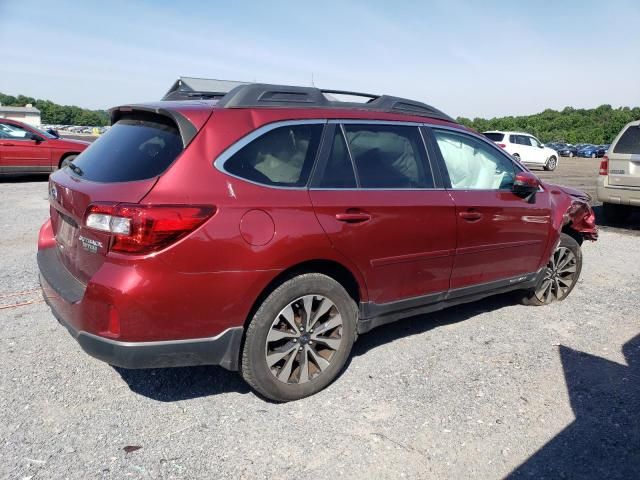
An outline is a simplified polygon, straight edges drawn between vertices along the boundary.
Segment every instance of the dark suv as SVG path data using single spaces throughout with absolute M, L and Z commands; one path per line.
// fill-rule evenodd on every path
M 138 368 L 214 364 L 238 371 L 263 396 L 284 402 L 316 393 L 338 376 L 358 335 L 383 324 L 506 291 L 519 290 L 524 301 L 537 306 L 564 299 L 576 284 L 582 264 L 580 245 L 583 239 L 595 240 L 597 233 L 588 198 L 580 192 L 543 182 L 486 138 L 459 125 L 440 111 L 422 103 L 394 97 L 368 95 L 366 104 L 336 101 L 337 91 L 249 83 L 210 100 L 171 101 L 118 107 L 111 111 L 113 127 L 65 168 L 53 174 L 50 181 L 50 218 L 41 228 L 37 258 L 45 297 L 56 317 L 88 353 L 117 367 Z

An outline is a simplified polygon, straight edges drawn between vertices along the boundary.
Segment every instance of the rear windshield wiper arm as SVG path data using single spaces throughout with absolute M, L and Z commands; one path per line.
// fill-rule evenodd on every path
M 67 164 L 71 170 L 75 173 L 80 176 L 82 176 L 84 173 L 82 169 L 76 165 L 75 165 L 72 161 Z

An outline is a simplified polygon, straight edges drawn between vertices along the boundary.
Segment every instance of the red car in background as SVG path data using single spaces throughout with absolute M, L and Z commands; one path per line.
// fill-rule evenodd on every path
M 40 228 L 38 261 L 44 296 L 56 317 L 88 353 L 115 366 L 138 368 L 214 364 L 238 371 L 251 386 L 268 398 L 284 402 L 308 396 L 327 386 L 345 366 L 355 339 L 376 326 L 515 289 L 527 305 L 546 305 L 567 297 L 578 281 L 582 264 L 581 242 L 598 238 L 593 213 L 586 194 L 542 181 L 489 140 L 460 125 L 438 110 L 420 102 L 388 96 L 365 95 L 367 103 L 335 102 L 335 92 L 306 87 L 249 84 L 235 88 L 218 100 L 194 99 L 122 106 L 112 110 L 112 128 L 72 163 L 49 177 L 50 219 Z
M 0 174 L 19 174 L 48 173 L 61 167 L 72 160 L 89 146 L 89 142 L 67 139 L 63 139 L 34 127 L 18 121 L 0 118 Z

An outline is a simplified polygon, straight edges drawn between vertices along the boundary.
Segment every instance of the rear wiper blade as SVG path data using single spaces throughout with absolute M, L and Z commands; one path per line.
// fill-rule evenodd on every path
M 84 173 L 82 169 L 76 165 L 75 165 L 72 161 L 67 164 L 71 170 L 75 173 L 80 176 L 82 176 Z

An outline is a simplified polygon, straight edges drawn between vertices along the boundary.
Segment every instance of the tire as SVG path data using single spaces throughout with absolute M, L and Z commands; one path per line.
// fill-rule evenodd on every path
M 537 306 L 548 305 L 556 301 L 562 301 L 569 295 L 577 283 L 581 272 L 582 264 L 582 255 L 580 246 L 576 240 L 565 233 L 561 233 L 560 242 L 545 269 L 544 276 L 536 287 L 526 293 L 522 301 L 525 305 Z
M 551 156 L 547 161 L 545 165 L 544 166 L 544 170 L 551 171 L 555 170 L 557 166 L 557 159 L 555 156 Z
M 632 207 L 628 205 L 624 205 L 607 203 L 603 203 L 602 212 L 603 210 L 603 215 L 606 221 L 611 223 L 618 224 L 626 222 L 632 214 Z
M 61 160 L 59 167 L 59 169 L 65 168 L 69 163 L 75 159 L 78 155 L 74 154 L 70 155 L 68 155 Z
M 521 162 L 521 159 L 519 154 L 516 153 L 512 155 L 514 159 L 518 161 L 519 162 Z
M 273 291 L 262 303 L 251 320 L 246 332 L 241 360 L 240 373 L 247 383 L 266 398 L 280 402 L 296 400 L 315 394 L 330 384 L 344 368 L 355 340 L 358 311 L 356 303 L 340 283 L 328 276 L 316 272 L 297 276 L 285 282 Z

